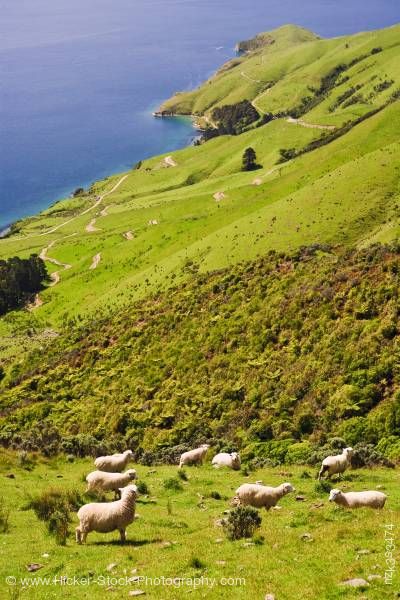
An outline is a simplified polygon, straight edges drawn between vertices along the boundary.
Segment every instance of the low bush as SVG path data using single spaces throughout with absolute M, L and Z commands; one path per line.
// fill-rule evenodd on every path
M 233 540 L 237 540 L 243 538 L 251 538 L 255 532 L 261 525 L 262 519 L 258 511 L 251 507 L 243 506 L 245 507 L 239 506 L 231 511 L 227 519 L 223 522 L 223 526 L 228 539 Z
M 172 477 L 165 480 L 164 479 L 163 485 L 166 490 L 177 491 L 181 491 L 183 488 L 178 478 L 174 477 Z
M 147 484 L 144 480 L 139 480 L 136 484 L 138 491 L 139 494 L 142 495 L 148 495 L 150 492 L 149 488 Z
M 71 521 L 71 511 L 77 511 L 84 503 L 80 494 L 75 490 L 62 490 L 54 488 L 49 488 L 37 496 L 31 499 L 26 507 L 34 511 L 38 519 L 45 522 L 49 533 L 55 537 L 57 544 L 62 545 L 66 544 L 69 533 L 69 525 Z

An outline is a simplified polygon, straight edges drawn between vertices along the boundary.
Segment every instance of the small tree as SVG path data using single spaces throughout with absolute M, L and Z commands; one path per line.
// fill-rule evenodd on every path
M 257 159 L 255 150 L 252 147 L 248 147 L 244 152 L 242 160 L 242 171 L 251 171 L 257 168 L 258 164 L 257 166 L 256 159 Z

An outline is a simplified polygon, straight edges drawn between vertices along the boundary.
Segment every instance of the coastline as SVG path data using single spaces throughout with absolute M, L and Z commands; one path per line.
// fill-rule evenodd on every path
M 151 113 L 153 117 L 159 119 L 169 119 L 178 118 L 182 117 L 190 119 L 192 123 L 192 127 L 199 132 L 205 132 L 205 128 L 201 125 L 200 120 L 205 118 L 204 115 L 199 115 L 184 113 L 176 113 L 168 111 L 162 111 L 158 110 Z M 198 139 L 197 137 L 193 139 Z
M 0 239 L 6 238 L 11 232 L 13 223 L 8 225 L 7 225 L 1 229 L 0 230 Z
M 45 211 L 61 202 L 73 197 L 73 191 L 80 187 L 87 189 L 109 177 L 117 176 L 127 170 L 122 165 L 114 171 L 109 171 L 103 176 L 95 179 L 90 182 L 80 183 L 75 183 L 66 194 L 64 194 L 56 200 L 52 200 L 46 204 L 43 208 L 38 211 L 18 218 L 2 225 L 0 223 L 0 241 L 13 235 L 13 231 L 17 224 L 23 226 L 24 222 L 30 219 L 40 216 Z M 192 131 L 184 145 L 180 145 L 172 150 L 166 151 L 176 151 L 193 145 L 198 137 L 196 134 L 197 131 L 201 131 L 196 125 L 191 115 L 175 114 L 162 117 L 165 118 L 177 119 L 190 121 L 190 126 Z M 144 159 L 166 153 L 160 149 L 160 153 L 156 152 L 149 157 Z M 156 116 L 156 111 L 148 111 L 148 115 Z

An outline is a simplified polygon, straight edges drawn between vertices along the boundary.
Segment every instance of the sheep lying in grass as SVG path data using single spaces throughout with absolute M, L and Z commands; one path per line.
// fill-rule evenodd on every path
M 108 533 L 118 529 L 123 543 L 126 539 L 126 527 L 133 522 L 135 515 L 135 508 L 138 491 L 136 485 L 129 485 L 121 490 L 121 499 L 113 502 L 103 503 L 93 503 L 87 504 L 81 507 L 77 514 L 80 523 L 76 530 L 76 541 L 80 544 L 85 543 L 88 533 L 94 531 L 102 533 Z
M 241 465 L 240 456 L 236 451 L 231 453 L 220 453 L 215 456 L 212 460 L 213 466 L 217 468 L 222 467 L 228 467 L 234 470 L 240 470 Z
M 94 471 L 88 474 L 86 480 L 88 484 L 87 491 L 91 491 L 95 490 L 102 491 L 114 491 L 117 498 L 121 498 L 120 489 L 126 486 L 138 476 L 135 469 L 131 469 L 123 473 L 112 473 L 101 471 Z
M 353 508 L 369 507 L 371 508 L 380 509 L 384 507 L 387 497 L 383 492 L 375 491 L 349 492 L 345 493 L 338 489 L 332 489 L 329 496 L 329 501 L 332 501 L 341 506 L 352 509 Z
M 204 444 L 200 446 L 201 447 L 186 452 L 181 455 L 179 464 L 179 468 L 181 468 L 185 465 L 198 464 L 202 464 L 205 456 L 209 448 L 209 444 Z
M 124 453 L 98 457 L 94 462 L 95 465 L 99 471 L 109 472 L 116 473 L 121 473 L 126 467 L 130 459 L 132 459 L 133 453 L 131 450 L 126 450 Z
M 341 455 L 328 456 L 322 461 L 322 465 L 318 475 L 318 479 L 321 479 L 322 475 L 325 474 L 330 477 L 335 474 L 341 474 L 349 467 L 353 451 L 352 448 L 345 448 Z
M 272 487 L 256 484 L 245 483 L 238 488 L 234 500 L 237 506 L 244 505 L 249 505 L 256 508 L 264 508 L 267 510 L 276 505 L 279 500 L 288 493 L 295 491 L 295 488 L 289 483 L 284 483 L 276 487 Z

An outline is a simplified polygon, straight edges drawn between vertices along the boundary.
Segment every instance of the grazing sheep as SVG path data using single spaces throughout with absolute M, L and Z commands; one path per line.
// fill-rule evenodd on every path
M 203 464 L 203 461 L 208 449 L 209 449 L 209 444 L 204 444 L 197 448 L 183 453 L 180 458 L 179 467 L 180 468 L 185 465 L 196 464 Z
M 331 489 L 329 497 L 329 501 L 332 501 L 341 506 L 352 509 L 353 508 L 368 507 L 378 509 L 380 509 L 384 507 L 387 497 L 383 492 L 375 491 L 349 492 L 345 493 L 338 489 Z
M 88 484 L 87 491 L 97 490 L 100 491 L 114 491 L 118 499 L 121 497 L 120 488 L 123 488 L 129 484 L 132 480 L 136 479 L 137 475 L 136 470 L 131 469 L 123 473 L 112 473 L 101 471 L 94 471 L 88 474 L 86 480 Z
M 212 460 L 213 466 L 217 468 L 222 467 L 228 467 L 234 470 L 240 470 L 241 465 L 240 456 L 236 451 L 231 453 L 220 453 L 215 456 Z
M 349 447 L 344 449 L 340 455 L 330 456 L 326 457 L 322 462 L 322 465 L 318 475 L 318 479 L 320 479 L 325 472 L 330 477 L 335 474 L 341 474 L 347 469 L 350 464 L 353 449 Z
M 245 483 L 236 490 L 236 505 L 249 505 L 257 508 L 261 508 L 265 507 L 267 511 L 272 507 L 276 505 L 279 500 L 285 495 L 296 490 L 290 483 L 284 483 L 276 487 L 272 487 L 256 484 Z
M 94 531 L 102 533 L 108 533 L 118 529 L 123 543 L 126 539 L 126 527 L 133 522 L 135 515 L 135 507 L 138 491 L 136 485 L 129 485 L 121 490 L 121 499 L 113 502 L 86 504 L 79 509 L 77 515 L 80 522 L 78 527 L 76 527 L 76 541 L 80 544 L 85 543 L 88 533 Z
M 121 473 L 126 467 L 130 459 L 132 459 L 133 453 L 131 450 L 127 450 L 121 454 L 116 454 L 109 456 L 102 456 L 97 458 L 94 462 L 95 465 L 99 471 L 109 472 L 116 473 Z

